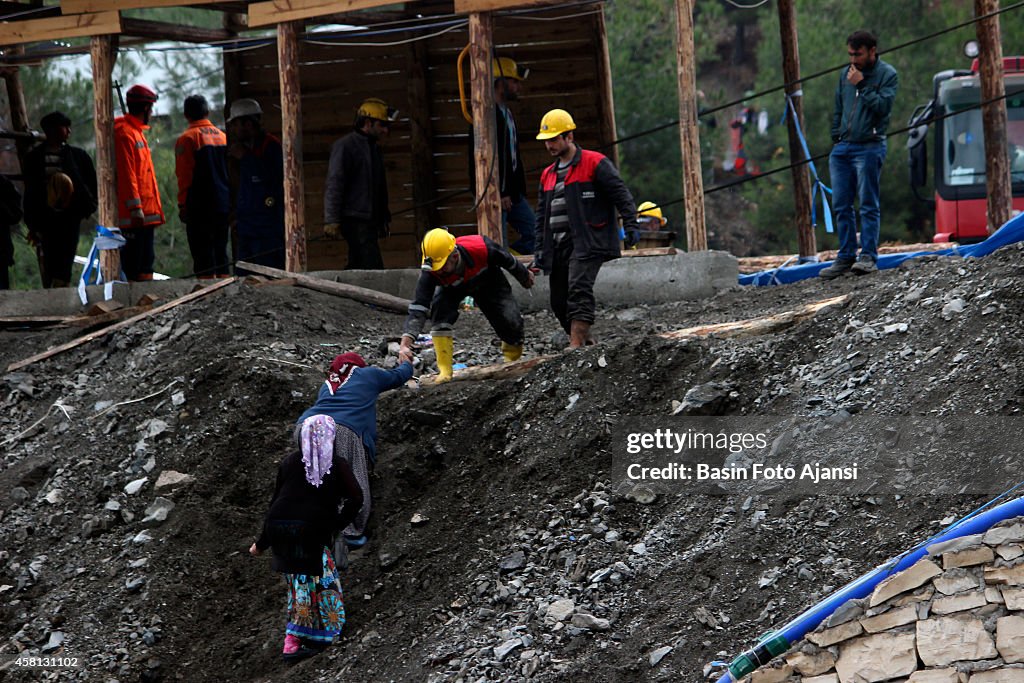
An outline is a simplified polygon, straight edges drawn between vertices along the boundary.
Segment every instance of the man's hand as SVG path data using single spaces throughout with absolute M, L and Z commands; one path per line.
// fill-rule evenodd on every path
M 854 66 L 851 65 L 848 70 L 846 77 L 848 82 L 855 86 L 865 79 L 864 78 L 863 73 Z
M 502 211 L 506 211 L 506 212 L 510 210 L 512 206 L 512 201 L 510 196 L 506 196 L 500 198 L 501 207 Z
M 636 246 L 639 242 L 641 238 L 640 231 L 636 230 L 627 230 L 626 233 L 624 243 L 627 248 L 636 248 Z
M 142 208 L 136 208 L 131 211 L 130 228 L 140 228 L 144 227 L 145 221 L 145 215 Z
M 340 225 L 337 223 L 330 223 L 324 225 L 324 237 L 331 239 L 337 239 L 339 235 L 340 231 Z
M 534 273 L 531 269 L 527 268 L 525 270 L 525 276 L 520 280 L 520 284 L 527 289 L 532 288 L 535 283 L 535 278 Z
M 413 362 L 413 352 L 411 346 L 412 342 L 411 337 L 403 336 L 398 353 L 398 358 L 400 363 L 407 362 Z
M 257 557 L 261 556 L 262 552 L 257 546 L 255 542 L 250 546 L 249 552 L 252 556 Z

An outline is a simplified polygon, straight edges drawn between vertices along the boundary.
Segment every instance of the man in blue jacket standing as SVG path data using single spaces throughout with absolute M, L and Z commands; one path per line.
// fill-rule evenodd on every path
M 880 224 L 879 191 L 881 170 L 886 156 L 886 131 L 898 86 L 898 74 L 892 66 L 877 57 L 877 38 L 870 32 L 861 30 L 853 33 L 847 39 L 850 66 L 842 71 L 836 91 L 831 133 L 834 146 L 830 156 L 830 167 L 834 207 L 840 244 L 838 255 L 832 265 L 822 270 L 819 275 L 825 279 L 833 279 L 849 271 L 858 274 L 866 274 L 878 270 L 876 266 Z M 857 256 L 857 218 L 854 208 L 855 198 L 859 199 L 861 225 L 860 252 Z

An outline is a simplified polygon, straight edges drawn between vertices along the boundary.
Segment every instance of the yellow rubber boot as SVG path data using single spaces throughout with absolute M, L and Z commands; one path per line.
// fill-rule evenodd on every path
M 438 370 L 436 381 L 438 383 L 448 382 L 452 379 L 453 367 L 453 353 L 454 347 L 453 338 L 448 336 L 433 337 L 433 342 Z
M 512 345 L 502 341 L 501 346 L 504 362 L 509 363 L 519 360 L 522 357 L 523 345 Z

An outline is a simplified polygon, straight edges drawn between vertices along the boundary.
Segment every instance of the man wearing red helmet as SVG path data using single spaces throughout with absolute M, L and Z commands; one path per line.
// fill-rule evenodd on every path
M 145 135 L 157 94 L 143 85 L 134 85 L 126 93 L 128 114 L 114 120 L 115 155 L 117 171 L 118 225 L 127 241 L 121 249 L 122 268 L 129 281 L 152 280 L 155 256 L 154 249 L 154 228 L 165 223 L 155 172 L 149 147 Z

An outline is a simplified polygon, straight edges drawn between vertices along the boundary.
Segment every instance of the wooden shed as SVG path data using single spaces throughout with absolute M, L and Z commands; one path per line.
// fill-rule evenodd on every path
M 91 35 L 97 98 L 97 163 L 102 185 L 113 193 L 112 151 L 107 161 L 104 149 L 112 113 L 109 73 L 115 35 L 209 43 L 223 36 L 226 102 L 249 96 L 262 104 L 266 129 L 282 138 L 286 157 L 286 214 L 290 271 L 342 268 L 347 260 L 344 241 L 323 239 L 323 190 L 331 144 L 351 130 L 358 104 L 366 97 L 380 97 L 399 110 L 399 118 L 384 146 L 392 216 L 391 237 L 381 242 L 386 267 L 411 266 L 418 261 L 420 236 L 430 228 L 445 225 L 458 234 L 479 232 L 496 236 L 500 219 L 493 154 L 494 125 L 491 57 L 508 56 L 530 70 L 521 100 L 513 104 L 532 202 L 541 169 L 551 161 L 542 144 L 534 139 L 542 114 L 555 107 L 568 110 L 576 118 L 578 143 L 614 155 L 615 128 L 603 2 L 544 3 L 526 0 L 424 0 L 395 5 L 383 0 L 273 0 L 269 2 L 184 2 L 173 0 L 61 0 L 60 15 L 41 19 L 14 17 L 0 24 L 0 45 Z M 225 31 L 199 31 L 120 17 L 121 9 L 192 5 L 225 12 Z M 457 63 L 467 45 L 463 76 L 465 105 L 479 125 L 471 126 L 462 114 Z M 256 30 L 277 27 L 276 39 L 254 40 Z M 349 27 L 329 32 L 313 30 L 328 24 Z M 7 2 L 2 13 L 11 15 L 17 3 Z M 105 204 L 101 187 L 101 222 Z

